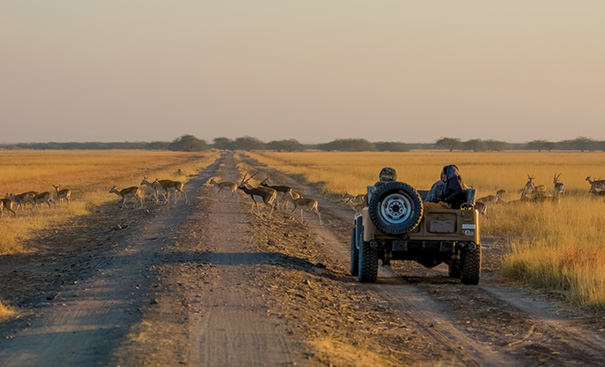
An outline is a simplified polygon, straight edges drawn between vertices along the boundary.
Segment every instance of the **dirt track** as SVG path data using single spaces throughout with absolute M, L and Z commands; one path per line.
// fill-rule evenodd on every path
M 24 317 L 1 326 L 0 365 L 65 365 L 339 365 L 605 365 L 604 316 L 586 315 L 567 310 L 541 296 L 494 282 L 491 275 L 498 262 L 497 244 L 489 242 L 485 248 L 486 269 L 481 286 L 463 286 L 449 279 L 444 268 L 428 269 L 394 262 L 391 268 L 381 267 L 378 285 L 361 285 L 348 275 L 348 242 L 353 211 L 320 194 L 318 188 L 245 159 L 245 163 L 281 184 L 292 184 L 307 195 L 319 198 L 324 226 L 308 213 L 304 225 L 288 211 L 279 210 L 270 215 L 263 207 L 250 214 L 249 199 L 240 195 L 217 197 L 215 188 L 203 184 L 214 174 L 224 180 L 236 180 L 239 176 L 233 155 L 227 154 L 186 185 L 192 203 L 126 213 L 107 206 L 91 217 L 81 219 L 72 234 L 42 235 L 32 246 L 45 248 L 39 254 L 0 257 L 0 298 L 20 307 Z

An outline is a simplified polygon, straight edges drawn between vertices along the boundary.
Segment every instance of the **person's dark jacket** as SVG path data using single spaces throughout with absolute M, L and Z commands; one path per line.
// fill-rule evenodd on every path
M 465 187 L 459 174 L 457 166 L 454 165 L 444 166 L 444 171 L 447 177 L 445 190 L 444 197 L 444 201 L 451 205 L 451 207 L 455 209 L 459 209 L 462 204 L 466 201 Z

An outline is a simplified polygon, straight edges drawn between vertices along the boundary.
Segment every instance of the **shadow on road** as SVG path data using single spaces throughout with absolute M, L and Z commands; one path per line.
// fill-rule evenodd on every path
M 326 269 L 325 265 L 318 263 L 313 263 L 305 259 L 276 252 L 232 252 L 193 251 L 189 252 L 168 252 L 157 258 L 156 265 L 164 265 L 168 263 L 192 263 L 222 266 L 230 266 L 247 265 L 251 266 L 260 265 L 269 265 L 278 266 L 287 269 L 301 270 L 311 274 L 319 275 L 334 280 L 344 282 L 353 282 L 354 278 L 340 276 Z

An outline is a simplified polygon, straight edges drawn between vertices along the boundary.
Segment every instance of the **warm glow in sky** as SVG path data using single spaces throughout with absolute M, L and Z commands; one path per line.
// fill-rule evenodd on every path
M 558 140 L 583 136 L 605 140 L 605 0 L 454 1 L 354 0 L 242 0 L 236 1 L 166 0 L 1 0 L 0 13 L 0 142 L 57 141 L 136 141 L 169 140 L 190 133 L 205 139 L 250 135 L 266 140 L 294 137 L 303 142 L 323 142 L 340 137 L 364 137 L 370 140 L 429 142 L 443 136 L 526 141 L 539 138 Z

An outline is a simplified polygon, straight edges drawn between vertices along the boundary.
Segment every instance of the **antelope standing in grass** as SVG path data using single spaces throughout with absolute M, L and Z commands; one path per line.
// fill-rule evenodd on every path
M 605 190 L 605 180 L 591 180 L 591 176 L 587 176 L 589 177 L 586 177 L 586 181 L 591 185 L 589 192 L 592 193 L 596 192 L 598 190 Z
M 545 185 L 537 185 L 537 186 L 533 184 L 534 177 L 529 175 L 528 176 L 528 181 L 524 187 L 521 191 L 521 200 L 531 200 L 540 199 L 544 197 L 546 193 L 545 192 Z
M 14 211 L 16 206 L 16 203 L 12 200 L 8 198 L 4 198 L 0 199 L 0 205 L 2 205 L 3 210 L 6 210 L 12 213 L 14 217 L 15 215 L 16 217 L 16 212 Z
M 504 203 L 503 197 L 506 192 L 504 189 L 501 189 L 496 192 L 496 195 L 490 195 L 477 199 L 478 202 L 499 204 Z
M 297 199 L 291 199 L 295 207 L 291 210 L 294 211 L 299 207 L 301 211 L 301 220 L 304 224 L 304 212 L 305 210 L 310 212 L 313 211 L 317 214 L 319 220 L 319 224 L 322 225 L 322 221 L 321 216 L 318 209 L 318 203 L 316 199 L 308 198 L 301 197 Z
M 118 191 L 115 185 L 109 191 L 109 193 L 114 193 L 119 196 L 122 200 L 120 207 L 122 210 L 126 207 L 125 205 L 127 200 L 138 200 L 141 208 L 143 205 L 142 200 L 139 194 L 139 186 L 132 186 Z
M 475 203 L 475 208 L 481 215 L 487 219 L 489 219 L 487 213 L 488 206 L 492 204 L 502 204 L 506 202 L 502 199 L 506 191 L 501 189 L 496 192 L 496 195 L 490 195 L 477 199 Z
M 26 204 L 31 204 L 33 209 L 35 205 L 35 203 L 34 199 L 37 194 L 37 192 L 33 191 L 29 191 L 16 195 L 12 194 L 7 194 L 6 198 L 8 198 L 16 203 L 16 209 L 25 209 Z
M 218 190 L 217 194 L 219 194 L 224 190 L 230 191 L 232 195 L 237 191 L 238 185 L 233 182 L 227 181 L 225 181 L 217 182 L 214 177 L 209 180 L 209 183 L 215 186 Z
M 527 199 L 527 195 L 528 195 L 534 192 L 534 188 L 533 181 L 534 177 L 528 175 L 528 180 L 525 185 L 521 192 L 522 192 L 521 199 L 522 200 L 523 200 Z
M 141 188 L 143 199 L 144 200 L 145 200 L 150 197 L 156 203 L 158 203 L 159 199 L 158 198 L 158 191 L 151 182 L 147 181 L 148 176 L 145 176 L 139 185 Z
M 267 176 L 260 184 L 261 186 L 271 188 L 275 190 L 276 190 L 277 194 L 282 202 L 285 204 L 285 203 L 288 198 L 292 198 L 292 187 L 283 185 L 271 185 L 267 184 L 268 178 Z
M 475 204 L 475 208 L 479 214 L 480 214 L 487 219 L 489 219 L 487 213 L 487 209 L 488 205 L 484 202 L 480 201 L 476 201 Z
M 277 191 L 271 188 L 260 186 L 262 187 L 248 187 L 247 185 L 250 179 L 252 179 L 254 175 L 246 179 L 247 172 L 238 186 L 238 190 L 239 189 L 245 192 L 251 198 L 252 202 L 251 211 L 254 211 L 257 205 L 257 203 L 262 201 L 267 206 L 271 207 L 270 216 L 274 209 L 274 203 L 276 199 L 277 195 Z
M 565 190 L 564 184 L 563 183 L 558 181 L 560 177 L 561 173 L 557 174 L 554 174 L 553 179 L 554 188 L 553 193 L 553 197 L 558 198 L 564 194 Z
M 59 204 L 64 200 L 66 201 L 68 206 L 70 205 L 72 191 L 71 190 L 66 188 L 62 189 L 57 185 L 52 185 L 54 188 L 56 193 L 56 197 L 57 201 Z
M 175 204 L 178 200 L 177 193 L 184 197 L 186 205 L 188 202 L 187 196 L 183 189 L 184 183 L 179 181 L 167 180 L 160 180 L 156 178 L 152 184 L 155 189 L 164 196 L 166 204 L 169 202 L 170 193 L 172 192 L 175 199 Z
M 49 192 L 43 192 L 35 195 L 33 201 L 34 199 L 34 204 L 37 208 L 38 204 L 47 204 L 49 208 L 51 207 L 51 203 L 53 203 L 56 207 L 56 201 L 55 203 L 52 197 L 52 196 Z

